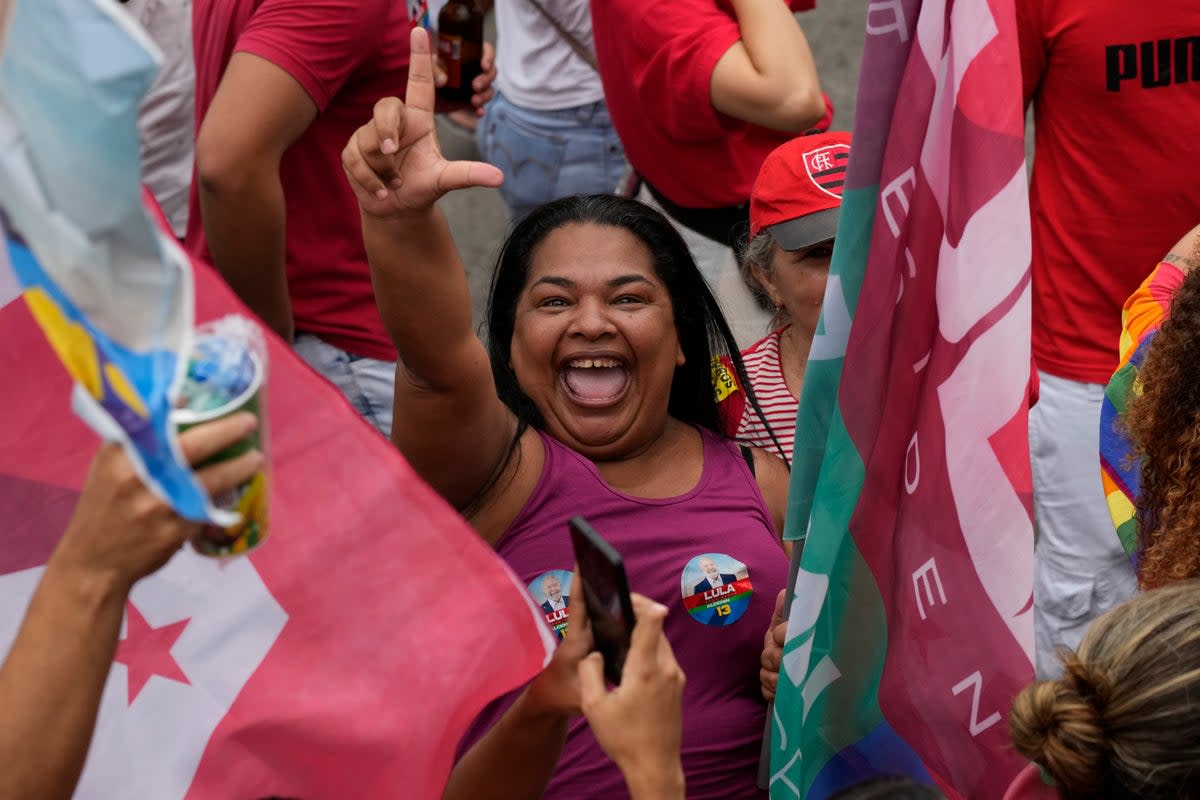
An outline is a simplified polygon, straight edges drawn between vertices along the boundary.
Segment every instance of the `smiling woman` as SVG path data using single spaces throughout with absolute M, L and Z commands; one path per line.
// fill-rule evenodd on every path
M 488 313 L 489 352 L 499 396 L 524 424 L 543 429 L 592 460 L 604 460 L 606 455 L 637 451 L 644 441 L 660 435 L 667 418 L 718 431 L 720 423 L 710 375 L 714 343 L 730 348 L 727 328 L 683 241 L 659 213 L 641 204 L 613 196 L 571 197 L 543 206 L 536 215 L 516 227 L 501 254 L 494 279 Z M 580 439 L 563 426 L 572 421 L 589 425 L 598 439 Z M 538 360 L 554 373 L 535 377 Z M 525 392 L 522 386 L 540 394 L 540 402 Z M 606 419 L 612 424 L 606 432 L 597 429 Z
M 786 579 L 787 559 L 778 537 L 786 496 L 787 470 L 781 460 L 762 451 L 743 450 L 723 436 L 712 376 L 714 359 L 725 359 L 747 385 L 733 337 L 682 238 L 662 214 L 635 201 L 615 196 L 581 196 L 556 201 L 532 211 L 513 229 L 497 264 L 488 313 L 489 343 L 487 350 L 472 329 L 470 298 L 462 265 L 436 200 L 455 188 L 498 185 L 503 175 L 486 164 L 444 161 L 434 135 L 426 34 L 415 31 L 407 105 L 384 99 L 343 151 L 344 164 L 359 201 L 378 304 L 400 356 L 392 439 L 418 472 L 465 516 L 516 572 L 565 642 L 586 635 L 575 604 L 544 594 L 574 563 L 566 520 L 582 513 L 624 557 L 631 588 L 670 609 L 662 626 L 688 679 L 683 704 L 682 762 L 689 798 L 761 797 L 755 779 L 766 707 L 759 690 L 760 655 L 774 602 Z M 512 745 L 501 764 L 506 780 L 454 785 L 460 796 L 549 797 L 622 795 L 623 778 L 581 720 L 565 721 L 578 707 L 578 684 L 566 680 L 537 713 L 562 721 Z M 711 592 L 694 593 L 693 573 L 699 557 L 721 566 Z M 505 698 L 483 713 L 467 745 L 495 723 L 514 698 Z M 477 753 L 467 760 L 473 774 L 487 774 Z

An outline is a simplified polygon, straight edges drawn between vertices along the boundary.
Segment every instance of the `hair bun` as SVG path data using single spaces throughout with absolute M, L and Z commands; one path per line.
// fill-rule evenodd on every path
M 1103 725 L 1103 712 L 1110 694 L 1107 682 L 1098 680 L 1073 656 L 1065 659 L 1065 673 L 1062 679 L 1039 682 L 1025 688 L 1014 701 L 1010 724 L 1014 745 L 1021 754 L 1045 767 L 1066 794 L 1092 794 L 1101 787 L 1105 775 L 1109 748 Z
M 1112 693 L 1112 685 L 1105 675 L 1095 672 L 1082 662 L 1074 652 L 1068 652 L 1061 656 L 1064 672 L 1063 680 L 1082 698 L 1090 703 L 1097 713 L 1102 718 L 1108 706 Z

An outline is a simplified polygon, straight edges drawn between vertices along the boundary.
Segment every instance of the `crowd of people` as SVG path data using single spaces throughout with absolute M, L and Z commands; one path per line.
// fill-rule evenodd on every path
M 426 31 L 411 26 L 406 3 L 387 0 L 200 0 L 138 4 L 126 7 L 176 58 L 143 108 L 145 179 L 191 254 L 212 263 L 253 313 L 327 379 L 491 545 L 556 625 L 559 648 L 539 677 L 485 709 L 464 739 L 444 797 L 762 798 L 757 775 L 768 706 L 777 688 L 787 623 L 780 622 L 791 546 L 782 537 L 797 407 L 825 293 L 852 137 L 839 130 L 797 13 L 812 3 L 753 0 L 494 0 L 498 50 L 486 49 L 469 108 L 446 106 L 435 91 L 444 78 Z M 1200 341 L 1200 226 L 1200 147 L 1186 122 L 1200 107 L 1200 7 L 1190 0 L 1157 0 L 1131 8 L 1118 0 L 1016 0 L 1025 103 L 1033 109 L 1033 349 L 1040 395 L 1029 416 L 1037 545 L 1034 605 L 1039 680 L 1015 698 L 1010 720 L 1014 748 L 1032 762 L 1006 797 L 1041 797 L 1044 770 L 1062 798 L 1200 797 L 1200 736 L 1191 699 L 1200 689 L 1200 516 L 1191 489 L 1200 476 L 1195 351 Z M 0 676 L 0 797 L 69 797 L 79 776 L 131 586 L 163 565 L 196 529 L 143 487 L 119 447 L 105 444 L 96 456 L 74 516 L 52 557 Z M 1121 425 L 1139 458 L 1138 549 L 1131 563 L 1109 521 L 1097 459 L 1102 389 L 1117 366 L 1122 310 L 1133 313 L 1158 259 L 1170 278 L 1167 305 Z M 593 637 L 565 522 L 582 510 L 625 559 L 637 620 L 619 688 L 608 687 Z M 481 337 L 460 255 L 438 200 L 470 187 L 499 188 L 513 219 L 496 263 Z M 253 431 L 254 417 L 238 414 L 182 433 L 182 451 L 196 465 Z M 450 110 L 475 116 L 482 162 L 446 160 L 437 141 L 436 115 Z M 262 467 L 253 451 L 197 472 L 206 490 L 221 493 Z M 934 788 L 883 778 L 838 793 L 845 798 L 936 798 Z

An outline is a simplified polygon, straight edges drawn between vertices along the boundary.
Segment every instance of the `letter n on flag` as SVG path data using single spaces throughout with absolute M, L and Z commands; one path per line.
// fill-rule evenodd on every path
M 807 538 L 795 576 L 781 678 L 771 731 L 771 797 L 823 798 L 846 785 L 875 775 L 904 774 L 937 786 L 951 798 L 999 798 L 1024 765 L 1009 744 L 1006 718 L 1013 696 L 1033 678 L 1031 480 L 1026 432 L 1030 387 L 1030 237 L 1015 15 L 1012 0 L 874 0 L 868 16 L 854 142 L 823 316 L 804 383 L 789 504 L 789 539 Z

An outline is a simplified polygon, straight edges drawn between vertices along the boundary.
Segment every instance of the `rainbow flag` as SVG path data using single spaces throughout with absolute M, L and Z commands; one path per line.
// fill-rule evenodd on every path
M 810 356 L 798 416 L 787 538 L 803 541 L 789 605 L 789 627 L 771 733 L 770 789 L 772 798 L 822 798 L 865 777 L 900 774 L 937 786 L 950 798 L 999 798 L 1025 765 L 1009 744 L 1006 717 L 1013 695 L 1032 679 L 1033 495 L 1026 434 L 1030 386 L 1030 233 L 1014 0 L 891 0 L 870 4 L 851 161 L 821 325 Z
M 1132 444 L 1119 424 L 1121 415 L 1125 412 L 1131 392 L 1135 390 L 1138 371 L 1160 326 L 1168 314 L 1171 300 L 1183 281 L 1185 275 L 1173 264 L 1161 262 L 1123 307 L 1119 365 L 1106 387 L 1101 413 L 1100 454 L 1102 482 L 1110 513 L 1123 547 L 1135 563 L 1138 532 L 1135 503 L 1140 483 L 1140 467 L 1134 458 Z

